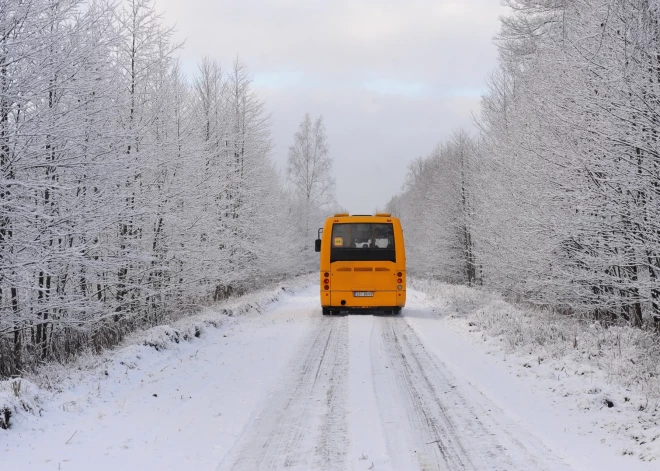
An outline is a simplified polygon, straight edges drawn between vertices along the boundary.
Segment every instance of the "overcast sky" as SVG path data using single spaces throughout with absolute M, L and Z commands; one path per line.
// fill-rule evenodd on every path
M 181 55 L 184 68 L 190 75 L 195 71 L 200 58 L 207 55 L 229 68 L 237 54 L 245 61 L 254 76 L 254 87 L 265 101 L 272 118 L 274 146 L 273 157 L 284 172 L 289 145 L 305 113 L 324 118 L 330 147 L 338 202 L 352 213 L 370 213 L 380 207 L 401 190 L 408 161 L 431 152 L 435 144 L 460 127 L 472 128 L 472 113 L 477 112 L 487 76 L 496 67 L 496 50 L 491 40 L 499 29 L 498 17 L 506 12 L 498 0 L 156 0 L 157 9 L 164 11 L 167 23 L 176 25 L 176 40 L 186 40 Z

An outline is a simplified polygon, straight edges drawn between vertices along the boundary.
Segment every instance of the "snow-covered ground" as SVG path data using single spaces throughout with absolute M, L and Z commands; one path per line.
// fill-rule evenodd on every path
M 536 391 L 548 393 L 556 411 L 565 411 L 577 420 L 573 425 L 579 433 L 591 435 L 613 449 L 617 454 L 633 456 L 645 461 L 657 461 L 660 457 L 660 346 L 658 334 L 625 325 L 605 327 L 597 322 L 529 308 L 517 308 L 506 302 L 496 293 L 488 293 L 462 286 L 449 285 L 422 279 L 414 279 L 413 286 L 427 294 L 426 301 L 430 307 L 440 313 L 445 327 L 478 347 L 480 351 L 494 356 L 516 376 Z
M 509 355 L 502 343 L 478 330 L 467 312 L 457 312 L 455 297 L 447 301 L 434 286 L 421 284 L 431 295 L 410 288 L 408 305 L 399 316 L 358 315 L 325 317 L 320 314 L 317 286 L 311 284 L 291 290 L 266 293 L 237 302 L 244 316 L 210 313 L 136 335 L 132 342 L 95 360 L 59 370 L 50 381 L 55 383 L 52 392 L 25 382 L 21 390 L 27 406 L 42 413 L 16 412 L 10 430 L 0 430 L 0 462 L 4 470 L 231 469 L 366 469 L 619 470 L 651 470 L 658 465 L 622 453 L 623 438 L 607 427 L 592 429 L 595 411 L 570 406 L 574 397 L 564 397 L 548 387 L 548 377 L 530 375 L 522 356 Z M 577 390 L 594 379 L 576 374 L 570 381 Z M 5 395 L 17 388 L 4 382 Z

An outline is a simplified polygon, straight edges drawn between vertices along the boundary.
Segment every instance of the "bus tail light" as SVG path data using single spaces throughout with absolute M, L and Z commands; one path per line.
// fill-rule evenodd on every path
M 324 275 L 325 278 L 328 278 L 329 277 L 329 273 L 327 272 L 325 272 Z
M 401 278 L 402 276 L 402 272 L 398 272 L 397 275 L 397 277 Z
M 325 284 L 329 284 L 329 279 L 326 278 L 324 281 Z
M 329 285 L 325 285 L 324 288 L 325 290 L 329 290 Z
M 398 285 L 398 290 L 402 290 L 403 289 L 402 285 Z
M 397 281 L 397 283 L 401 284 L 403 282 L 401 278 L 400 277 Z

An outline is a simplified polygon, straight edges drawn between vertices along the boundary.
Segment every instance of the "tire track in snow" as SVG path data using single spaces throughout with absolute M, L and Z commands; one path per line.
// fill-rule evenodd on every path
M 424 366 L 410 345 L 408 332 L 401 332 L 400 325 L 403 319 L 380 317 L 379 324 L 382 343 L 396 386 L 405 410 L 405 417 L 408 422 L 407 427 L 410 450 L 421 469 L 473 469 L 474 467 L 468 454 L 459 440 L 455 425 L 446 412 L 445 407 L 437 398 L 436 389 L 426 374 L 436 373 L 428 368 L 428 361 Z M 398 446 L 402 442 L 398 440 L 388 440 L 388 446 Z M 400 456 L 402 452 L 390 450 L 391 456 Z
M 397 436 L 386 437 L 391 456 L 400 458 L 407 454 L 424 470 L 552 470 L 569 469 L 538 440 L 528 434 L 509 419 L 493 404 L 480 404 L 470 400 L 456 385 L 456 381 L 439 360 L 428 352 L 417 335 L 403 317 L 380 317 L 378 322 L 381 340 L 374 339 L 374 347 L 379 346 L 386 352 L 380 362 L 391 371 L 390 386 L 397 390 L 389 392 L 397 395 L 405 410 L 404 424 L 398 424 L 405 429 L 403 433 L 409 449 L 402 450 L 402 431 L 385 426 L 386 433 Z M 392 398 L 385 398 L 385 390 L 381 390 L 378 402 L 391 402 Z M 383 419 L 391 421 L 395 419 L 391 413 L 382 415 Z M 380 404 L 382 410 L 386 405 Z
M 330 317 L 316 320 L 315 325 L 288 368 L 289 373 L 280 388 L 276 388 L 265 407 L 247 429 L 218 469 L 249 470 L 290 468 L 303 470 L 320 469 L 339 469 L 344 467 L 348 445 L 345 404 L 347 393 L 348 346 L 348 319 L 344 317 Z

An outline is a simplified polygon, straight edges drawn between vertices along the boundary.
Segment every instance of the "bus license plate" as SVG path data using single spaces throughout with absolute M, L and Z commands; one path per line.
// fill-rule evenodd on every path
M 374 293 L 372 292 L 354 292 L 354 296 L 357 297 L 373 297 Z

